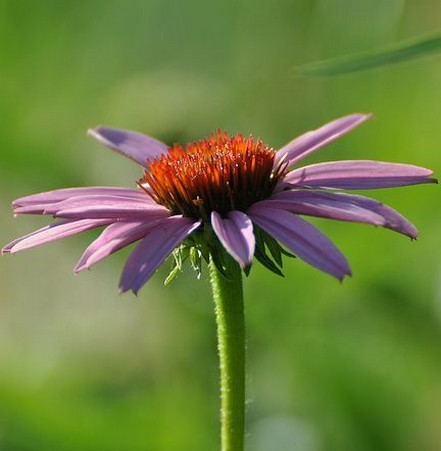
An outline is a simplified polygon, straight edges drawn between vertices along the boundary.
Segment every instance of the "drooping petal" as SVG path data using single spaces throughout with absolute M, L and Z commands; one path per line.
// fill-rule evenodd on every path
M 87 219 L 81 220 L 66 220 L 54 223 L 42 228 L 27 235 L 19 238 L 6 245 L 2 250 L 2 253 L 15 253 L 30 248 L 63 238 L 89 230 L 102 226 L 110 224 L 112 221 L 108 219 L 93 220 Z
M 57 203 L 43 204 L 37 204 L 21 207 L 16 207 L 14 211 L 14 215 L 29 214 L 35 214 L 52 215 L 56 217 L 83 219 L 111 218 L 128 219 L 140 218 L 153 213 L 163 217 L 168 215 L 168 210 L 164 207 L 157 204 L 153 200 L 148 200 L 147 196 L 143 199 L 133 199 L 125 197 L 94 195 L 89 196 L 73 197 Z
M 248 209 L 247 213 L 253 222 L 283 244 L 301 259 L 315 267 L 341 280 L 347 275 L 352 274 L 346 259 L 332 242 L 315 227 L 294 214 L 287 211 L 256 204 Z
M 146 236 L 128 258 L 120 280 L 120 289 L 122 293 L 131 289 L 136 294 L 143 285 L 176 247 L 200 225 L 201 221 L 188 218 L 176 215 L 161 221 Z
M 276 155 L 274 164 L 277 165 L 283 157 L 285 163 L 291 166 L 308 155 L 343 136 L 368 119 L 373 116 L 370 114 L 352 114 L 333 121 L 315 130 L 306 133 L 294 139 L 279 150 Z
M 146 167 L 147 159 L 153 159 L 167 152 L 168 146 L 165 144 L 149 136 L 136 132 L 120 129 L 99 126 L 88 130 L 88 134 L 99 141 L 100 143 L 109 148 L 116 151 L 140 164 L 141 166 Z
M 211 219 L 211 223 L 214 231 L 222 244 L 229 254 L 238 262 L 242 269 L 250 265 L 254 254 L 255 244 L 255 235 L 254 237 L 252 222 L 246 214 L 239 211 L 233 211 L 228 214 L 227 218 L 223 218 L 216 212 L 212 212 Z
M 362 196 L 340 193 L 305 190 L 291 190 L 278 193 L 270 199 L 254 204 L 268 207 L 287 210 L 297 214 L 313 216 L 346 221 L 365 223 L 384 227 L 406 235 L 414 239 L 418 236 L 418 232 L 412 223 L 395 210 L 373 199 Z
M 13 207 L 22 207 L 39 204 L 44 205 L 63 201 L 74 197 L 78 197 L 94 195 L 105 195 L 123 197 L 135 200 L 148 198 L 147 194 L 144 191 L 127 188 L 101 187 L 82 187 L 78 188 L 69 188 L 61 189 L 35 194 L 17 199 L 12 202 Z
M 81 198 L 73 198 L 59 204 L 54 204 L 52 208 L 45 210 L 45 214 L 51 213 L 56 217 L 81 219 L 86 218 L 90 219 L 107 218 L 114 218 L 122 220 L 133 221 L 142 219 L 147 220 L 163 218 L 170 216 L 169 210 L 164 207 L 153 202 L 146 202 L 134 201 L 124 198 L 101 198 L 101 196 L 92 196 Z
M 135 221 L 141 219 L 145 220 L 162 219 L 170 216 L 170 212 L 164 208 L 154 208 L 150 209 L 125 206 L 121 207 L 107 206 L 96 208 L 91 207 L 89 208 L 74 208 L 63 210 L 53 216 L 57 217 L 73 219 L 106 219 L 104 218 L 115 219 L 125 221 Z
M 141 221 L 137 222 L 117 222 L 110 225 L 102 232 L 100 236 L 89 245 L 83 254 L 75 267 L 74 272 L 77 273 L 92 266 L 113 253 L 144 237 L 147 233 L 157 225 L 159 220 L 154 220 L 150 222 Z
M 345 160 L 343 161 L 327 162 L 310 165 L 294 170 L 286 175 L 282 183 L 288 183 L 295 186 L 304 187 L 336 189 L 367 189 L 384 188 L 429 183 L 436 183 L 436 179 L 428 178 L 434 173 L 428 169 L 408 164 L 393 163 L 365 160 Z

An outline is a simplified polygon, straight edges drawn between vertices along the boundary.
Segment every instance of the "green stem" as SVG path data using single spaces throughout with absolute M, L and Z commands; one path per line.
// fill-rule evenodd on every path
M 221 451 L 243 451 L 244 447 L 245 392 L 245 332 L 242 277 L 240 266 L 229 256 L 226 278 L 216 267 L 212 259 L 210 259 L 210 275 L 213 292 L 217 325 L 218 345 L 220 364 L 221 419 Z

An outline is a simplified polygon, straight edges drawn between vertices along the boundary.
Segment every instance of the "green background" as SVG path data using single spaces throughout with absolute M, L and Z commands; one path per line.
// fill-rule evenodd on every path
M 374 112 L 376 117 L 340 141 L 314 154 L 307 162 L 341 159 L 373 159 L 411 163 L 439 170 L 441 163 L 441 56 L 436 54 L 391 66 L 331 77 L 301 76 L 297 67 L 326 58 L 373 50 L 401 40 L 439 31 L 441 4 L 438 0 L 244 0 L 219 2 L 155 0 L 60 1 L 0 0 L 0 138 L 1 240 L 5 243 L 46 223 L 48 218 L 30 217 L 11 218 L 10 202 L 15 198 L 35 192 L 70 186 L 104 185 L 133 187 L 140 168 L 85 137 L 86 128 L 99 124 L 139 130 L 170 143 L 197 139 L 220 127 L 233 132 L 254 133 L 276 149 L 304 131 L 351 112 Z M 302 262 L 287 260 L 284 280 L 256 264 L 245 284 L 248 345 L 248 401 L 247 438 L 249 451 L 441 451 L 441 367 L 440 200 L 436 185 L 383 190 L 367 193 L 397 208 L 418 226 L 422 236 L 415 243 L 392 232 L 363 225 L 317 220 L 312 221 L 333 239 L 349 259 L 354 276 L 341 284 Z M 191 272 L 184 272 L 169 288 L 162 285 L 169 266 L 168 262 L 137 297 L 118 294 L 117 281 L 129 249 L 118 253 L 86 273 L 73 277 L 72 267 L 94 235 L 90 233 L 0 259 L 0 449 L 6 451 L 158 451 L 215 450 L 218 446 L 218 381 L 214 318 L 206 271 L 199 283 Z

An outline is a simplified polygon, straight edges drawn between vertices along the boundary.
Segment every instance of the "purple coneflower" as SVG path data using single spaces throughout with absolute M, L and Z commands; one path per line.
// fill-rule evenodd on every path
M 205 260 L 210 255 L 221 255 L 223 247 L 239 264 L 243 270 L 248 271 L 254 256 L 275 272 L 279 272 L 281 254 L 286 252 L 279 243 L 301 259 L 340 280 L 351 273 L 347 260 L 330 240 L 301 216 L 313 216 L 382 226 L 416 239 L 418 232 L 412 224 L 395 210 L 375 200 L 366 197 L 338 192 L 342 190 L 383 188 L 434 182 L 430 170 L 413 165 L 363 160 L 334 161 L 293 168 L 303 158 L 347 133 L 370 117 L 366 114 L 352 114 L 329 123 L 322 127 L 298 137 L 277 151 L 250 137 L 246 138 L 239 134 L 232 137 L 220 131 L 205 140 L 171 147 L 150 137 L 135 132 L 101 127 L 90 130 L 89 134 L 103 144 L 139 163 L 145 172 L 136 189 L 103 187 L 67 188 L 24 197 L 13 201 L 14 214 L 49 214 L 61 220 L 10 243 L 3 248 L 3 252 L 13 253 L 98 227 L 105 227 L 100 236 L 88 246 L 75 268 L 75 273 L 88 268 L 118 250 L 141 240 L 128 259 L 120 280 L 121 292 L 131 290 L 136 293 L 171 253 L 180 246 L 197 247 Z M 223 261 L 219 256 L 216 260 L 221 267 Z

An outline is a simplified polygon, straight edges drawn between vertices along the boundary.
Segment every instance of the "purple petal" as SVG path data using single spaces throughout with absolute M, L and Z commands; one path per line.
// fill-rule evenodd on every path
M 101 187 L 82 187 L 78 188 L 73 188 L 61 189 L 35 194 L 17 199 L 11 204 L 15 207 L 28 206 L 36 204 L 48 204 L 63 201 L 73 197 L 76 197 L 92 195 L 105 195 L 123 197 L 134 199 L 134 200 L 139 199 L 149 198 L 147 194 L 144 191 L 127 188 Z
M 352 114 L 333 121 L 315 130 L 306 133 L 296 138 L 280 149 L 276 155 L 274 164 L 277 165 L 282 159 L 286 162 L 288 166 L 291 166 L 308 155 L 343 136 L 368 119 L 373 116 L 370 114 Z
M 88 134 L 96 139 L 102 144 L 107 147 L 118 152 L 140 164 L 141 166 L 146 167 L 147 160 L 156 158 L 162 154 L 167 152 L 169 146 L 153 138 L 143 134 L 131 131 L 113 128 L 100 126 L 88 130 Z
M 316 228 L 311 224 L 305 221 L 294 214 L 286 211 L 256 204 L 248 209 L 247 213 L 254 223 L 260 227 L 291 250 L 297 256 L 313 266 L 341 280 L 347 275 L 351 275 L 351 272 L 346 259 L 332 242 Z
M 412 238 L 416 238 L 418 233 L 415 227 L 405 218 L 395 210 L 373 199 L 361 196 L 342 193 L 322 192 L 303 190 L 282 191 L 275 195 L 270 199 L 254 204 L 272 208 L 283 209 L 298 214 L 321 217 L 345 221 L 365 223 L 384 227 L 404 234 Z
M 227 218 L 223 219 L 218 213 L 213 211 L 211 217 L 211 223 L 214 231 L 222 244 L 227 251 L 240 265 L 242 269 L 250 265 L 254 254 L 255 244 L 255 238 L 252 223 L 249 217 L 245 214 L 239 211 L 233 211 L 229 213 Z
M 169 210 L 162 206 L 153 202 L 145 202 L 135 201 L 125 198 L 106 198 L 99 196 L 86 196 L 82 198 L 73 198 L 60 204 L 56 204 L 51 208 L 45 211 L 46 214 L 50 213 L 57 217 L 70 218 L 74 218 L 78 219 L 83 218 L 95 219 L 100 218 L 115 218 L 123 220 L 158 219 L 170 216 Z M 18 208 L 15 212 L 19 213 Z
M 73 197 L 61 202 L 48 204 L 36 204 L 23 207 L 16 207 L 14 212 L 16 215 L 25 214 L 40 214 L 51 215 L 58 217 L 80 219 L 117 218 L 117 219 L 134 220 L 142 218 L 161 217 L 170 216 L 169 211 L 164 207 L 147 198 L 134 200 L 124 197 L 96 195 L 91 196 Z
M 151 276 L 164 261 L 172 251 L 200 225 L 201 221 L 196 220 L 180 216 L 172 216 L 159 222 L 157 226 L 146 236 L 129 257 L 122 274 L 120 281 L 120 288 L 121 292 L 125 292 L 130 289 L 136 294 L 142 286 Z
M 92 266 L 113 253 L 142 238 L 158 224 L 158 220 L 147 223 L 145 221 L 139 222 L 117 222 L 110 225 L 105 229 L 97 239 L 90 244 L 81 257 L 74 270 L 77 273 Z
M 34 247 L 92 229 L 105 225 L 110 224 L 112 221 L 108 219 L 94 220 L 84 219 L 76 221 L 67 220 L 54 223 L 15 240 L 8 244 L 2 249 L 2 253 L 13 253 Z
M 393 163 L 365 160 L 347 160 L 314 164 L 297 169 L 287 174 L 281 183 L 287 183 L 297 186 L 318 188 L 341 189 L 370 189 L 402 186 L 436 182 L 436 180 L 429 178 L 434 172 L 424 168 L 407 164 Z

